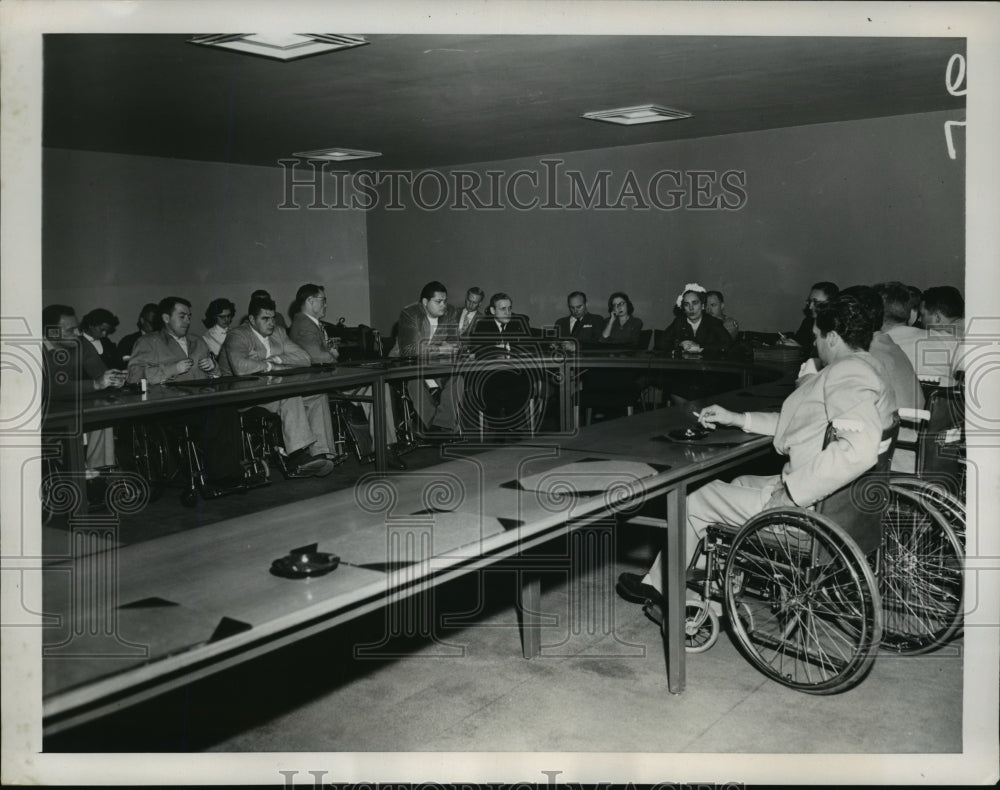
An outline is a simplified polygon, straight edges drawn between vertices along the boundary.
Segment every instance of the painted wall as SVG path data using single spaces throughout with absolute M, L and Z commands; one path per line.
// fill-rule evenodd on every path
M 487 293 L 502 290 L 512 294 L 516 310 L 527 313 L 537 327 L 562 316 L 568 290 L 586 290 L 592 311 L 605 313 L 607 295 L 617 289 L 627 291 L 648 328 L 666 326 L 674 298 L 688 281 L 725 292 L 728 311 L 747 329 L 770 331 L 797 327 L 810 283 L 826 278 L 843 286 L 896 278 L 920 287 L 964 281 L 964 155 L 949 160 L 941 125 L 952 113 L 932 113 L 817 125 L 467 166 L 481 178 L 480 203 L 503 208 L 456 210 L 449 206 L 472 206 L 472 199 L 456 192 L 454 170 L 442 170 L 449 195 L 446 208 L 422 210 L 404 187 L 403 209 L 385 209 L 386 197 L 367 217 L 373 324 L 387 331 L 403 305 L 413 301 L 426 281 L 437 278 L 449 286 L 452 303 L 460 304 L 467 287 L 478 283 Z M 745 173 L 745 203 L 738 210 L 653 207 L 650 191 L 665 205 L 670 205 L 669 189 L 677 187 L 673 177 L 661 177 L 658 190 L 649 190 L 649 180 L 660 170 L 682 171 L 680 204 L 740 203 L 738 179 L 725 190 L 717 177 L 693 176 L 693 171 Z M 572 204 L 587 205 L 586 197 L 567 189 L 570 170 L 580 171 L 583 185 L 591 187 L 602 170 L 609 171 L 605 204 L 614 205 L 631 171 L 640 197 L 621 200 L 624 209 L 598 208 L 564 208 Z M 491 198 L 491 184 L 509 183 L 520 168 L 539 174 L 537 188 L 522 174 L 512 196 L 523 204 L 537 198 L 539 205 L 527 211 L 513 208 L 503 187 Z M 437 178 L 424 177 L 420 202 L 433 207 L 442 185 Z M 691 178 L 698 178 L 707 191 L 694 195 Z M 564 160 L 553 177 L 556 166 L 539 164 L 543 158 Z M 640 199 L 652 206 L 644 210 L 635 208 Z M 541 208 L 547 201 L 563 208 Z M 546 191 L 556 185 L 554 200 Z
M 190 299 L 196 319 L 192 331 L 202 330 L 200 319 L 210 299 L 223 296 L 235 301 L 239 316 L 245 311 L 251 292 L 259 287 L 268 290 L 284 313 L 301 283 L 325 283 L 330 300 L 328 321 L 344 315 L 349 323 L 370 322 L 365 215 L 360 211 L 278 210 L 283 201 L 284 177 L 282 169 L 52 149 L 43 151 L 43 304 L 66 303 L 76 308 L 78 316 L 95 307 L 108 307 L 122 320 L 116 338 L 133 330 L 141 304 L 175 294 Z

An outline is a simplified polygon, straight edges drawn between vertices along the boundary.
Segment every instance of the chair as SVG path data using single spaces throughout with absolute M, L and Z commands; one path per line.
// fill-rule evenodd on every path
M 709 599 L 722 597 L 731 634 L 741 653 L 763 674 L 791 688 L 816 695 L 842 692 L 858 684 L 870 669 L 883 633 L 883 612 L 878 583 L 866 555 L 879 547 L 881 518 L 890 498 L 885 482 L 899 424 L 897 417 L 883 434 L 878 460 L 868 472 L 817 504 L 816 509 L 782 508 L 764 511 L 741 526 L 718 524 L 709 526 L 688 571 L 688 583 L 699 595 L 687 603 L 686 648 L 693 653 L 706 650 L 716 642 L 721 627 Z M 832 424 L 827 430 L 827 442 L 836 435 Z M 702 556 L 705 569 L 695 567 Z

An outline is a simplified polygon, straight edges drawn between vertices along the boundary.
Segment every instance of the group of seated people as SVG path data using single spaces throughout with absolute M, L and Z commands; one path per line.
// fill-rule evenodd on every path
M 147 387 L 178 382 L 196 382 L 219 377 L 274 373 L 336 361 L 338 352 L 321 327 L 327 300 L 322 286 L 307 283 L 298 290 L 292 324 L 288 332 L 279 325 L 275 303 L 266 292 L 254 292 L 246 316 L 238 326 L 229 328 L 235 313 L 233 302 L 216 298 L 206 312 L 204 335 L 191 332 L 192 306 L 184 297 L 168 296 L 155 305 L 145 305 L 139 315 L 139 332 L 116 347 L 107 337 L 119 322 L 107 309 L 89 312 L 82 325 L 71 306 L 56 304 L 44 308 L 46 396 L 69 400 L 94 391 L 120 388 L 128 384 Z M 296 478 L 329 475 L 335 467 L 335 439 L 328 395 L 320 394 L 284 398 L 258 405 L 281 418 L 282 449 L 288 468 Z M 208 484 L 222 488 L 238 487 L 245 478 L 240 412 L 236 407 L 215 405 L 176 422 L 195 432 L 204 451 L 204 469 Z M 115 438 L 111 427 L 88 432 L 85 437 L 87 479 L 92 480 L 116 464 Z M 353 388 L 350 395 L 366 394 L 363 388 Z M 388 435 L 395 442 L 395 433 L 390 425 Z
M 327 300 L 323 286 L 307 283 L 298 290 L 288 325 L 267 291 L 254 291 L 243 320 L 234 327 L 235 303 L 222 297 L 207 305 L 202 333 L 191 332 L 192 310 L 189 300 L 174 296 L 141 307 L 135 332 L 116 345 L 110 338 L 119 322 L 110 311 L 98 307 L 78 322 L 72 307 L 51 304 L 43 314 L 48 353 L 60 346 L 80 356 L 64 370 L 79 370 L 83 386 L 96 391 L 144 381 L 149 385 L 233 375 L 260 374 L 336 362 L 338 353 L 325 328 Z M 916 376 L 934 377 L 943 385 L 953 384 L 965 306 L 960 291 L 948 285 L 927 289 L 916 303 L 911 289 L 897 281 L 839 291 L 833 283 L 819 282 L 811 288 L 802 326 L 786 343 L 818 349 L 815 334 L 819 312 L 843 294 L 862 304 L 870 320 L 872 336 L 860 349 L 880 360 L 899 406 L 919 406 Z M 518 344 L 535 338 L 528 317 L 514 312 L 512 297 L 500 291 L 486 301 L 482 288 L 469 288 L 460 311 L 449 304 L 447 286 L 434 280 L 424 286 L 417 301 L 401 310 L 394 355 L 425 359 L 472 347 L 480 360 L 501 353 L 509 357 Z M 521 371 L 485 366 L 478 379 L 472 367 L 459 374 L 411 379 L 405 383 L 423 431 L 455 436 L 486 419 L 495 432 L 518 424 L 534 383 Z M 325 476 L 333 470 L 334 440 L 328 397 L 324 394 L 275 400 L 262 406 L 280 417 L 288 466 L 301 475 Z M 726 315 L 723 295 L 690 282 L 676 299 L 676 319 L 660 334 L 658 349 L 693 354 L 726 350 L 740 332 L 737 322 Z M 554 321 L 555 337 L 577 347 L 638 347 L 642 325 L 626 292 L 614 292 L 609 298 L 607 319 L 589 312 L 585 293 L 573 290 L 567 297 L 568 314 Z M 203 426 L 209 476 L 227 483 L 241 476 L 239 415 L 233 407 L 207 409 Z M 114 439 L 110 428 L 87 434 L 88 477 L 115 463 Z M 394 451 L 396 419 L 386 401 L 390 467 L 406 468 Z M 50 392 L 81 387 L 81 382 L 48 376 Z M 370 387 L 360 387 L 344 394 L 371 396 Z M 803 374 L 821 372 L 815 364 Z
M 904 284 L 889 281 L 872 287 L 859 285 L 839 291 L 833 283 L 814 284 L 807 307 L 810 338 L 798 334 L 793 341 L 816 352 L 801 366 L 795 389 L 784 401 L 779 412 L 734 412 L 717 405 L 705 406 L 696 415 L 704 427 L 732 426 L 750 433 L 772 436 L 774 449 L 787 460 L 780 474 L 767 476 L 742 475 L 729 482 L 713 480 L 688 495 L 686 503 L 686 561 L 690 564 L 709 524 L 718 523 L 740 526 L 756 514 L 777 507 L 810 507 L 852 482 L 876 464 L 884 432 L 891 427 L 899 410 L 923 408 L 924 400 L 918 373 L 934 374 L 935 382 L 950 386 L 961 363 L 959 349 L 963 329 L 964 299 L 955 287 L 941 286 L 924 290 L 916 311 L 925 329 L 915 329 L 911 295 Z M 621 573 L 616 588 L 621 598 L 634 603 L 662 605 L 662 556 L 658 554 L 647 574 Z M 940 367 L 934 370 L 921 357 L 921 343 L 928 343 L 936 352 L 925 355 Z M 833 425 L 834 439 L 826 444 L 828 425 Z

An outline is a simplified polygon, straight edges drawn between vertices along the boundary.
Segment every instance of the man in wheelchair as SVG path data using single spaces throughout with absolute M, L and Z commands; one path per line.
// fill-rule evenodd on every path
M 870 319 L 856 298 L 844 295 L 817 307 L 813 332 L 823 369 L 796 389 L 784 402 L 779 413 L 762 412 L 736 413 L 714 404 L 701 410 L 699 420 L 704 427 L 735 426 L 752 433 L 774 436 L 773 447 L 788 459 L 780 476 L 740 476 L 729 483 L 718 481 L 708 483 L 687 497 L 687 559 L 689 563 L 708 525 L 716 523 L 739 525 L 765 510 L 783 507 L 810 507 L 855 480 L 874 465 L 878 459 L 883 431 L 893 424 L 896 401 L 884 367 L 867 352 L 873 335 Z M 621 573 L 617 586 L 618 595 L 632 602 L 661 604 L 661 558 L 658 554 L 647 575 Z M 836 428 L 836 438 L 824 447 L 828 423 Z

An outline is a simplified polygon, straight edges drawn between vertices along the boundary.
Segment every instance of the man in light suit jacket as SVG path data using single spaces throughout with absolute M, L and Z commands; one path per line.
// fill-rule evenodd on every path
M 310 356 L 301 346 L 290 340 L 284 331 L 275 325 L 275 303 L 269 297 L 256 297 L 250 301 L 247 323 L 229 331 L 220 357 L 223 373 L 241 375 L 276 372 L 286 369 L 311 365 Z M 281 417 L 283 438 L 290 466 L 298 472 L 323 477 L 333 471 L 335 465 L 326 457 L 331 454 L 334 442 L 332 423 L 328 400 L 325 393 L 303 397 L 296 396 L 259 405 Z
M 574 291 L 567 296 L 567 306 L 570 314 L 557 319 L 555 323 L 559 337 L 566 339 L 572 338 L 576 340 L 580 347 L 592 346 L 600 342 L 601 335 L 606 320 L 588 312 L 586 295 L 580 291 Z
M 134 345 L 128 368 L 128 381 L 135 384 L 143 379 L 153 386 L 170 382 L 203 380 L 221 375 L 220 369 L 202 338 L 189 332 L 191 321 L 191 303 L 182 297 L 170 296 L 160 301 L 158 308 L 162 324 L 161 330 L 141 336 Z M 243 480 L 238 413 L 232 406 L 217 406 L 206 409 L 201 413 L 204 419 L 199 421 L 204 431 L 205 471 L 210 481 L 225 486 L 235 485 Z
M 324 287 L 316 284 L 308 283 L 298 289 L 295 302 L 297 309 L 293 317 L 289 333 L 290 339 L 305 350 L 313 364 L 331 364 L 339 358 L 336 348 L 329 346 L 326 333 L 321 323 L 326 314 L 328 302 Z M 386 397 L 386 437 L 389 450 L 387 461 L 390 468 L 406 469 L 406 466 L 398 456 L 395 449 L 397 439 L 394 421 L 391 410 L 391 399 Z M 349 394 L 371 396 L 372 392 L 370 384 L 345 390 Z M 371 404 L 363 401 L 361 405 L 370 422 Z
M 752 433 L 774 436 L 774 449 L 789 458 L 780 476 L 740 476 L 731 483 L 713 481 L 687 496 L 687 558 L 689 562 L 706 527 L 713 522 L 740 525 L 762 511 L 779 507 L 808 507 L 852 482 L 877 462 L 883 430 L 891 426 L 897 404 L 883 367 L 867 350 L 872 334 L 870 319 L 856 298 L 842 297 L 817 310 L 814 332 L 817 350 L 825 368 L 805 381 L 784 401 L 779 414 L 767 412 L 734 413 L 714 404 L 702 410 L 699 419 L 704 426 L 735 426 Z M 648 599 L 660 602 L 661 560 L 659 554 L 645 578 L 625 572 L 619 576 L 618 593 L 628 600 L 639 602 Z M 824 449 L 823 444 L 828 422 L 836 428 L 836 438 Z
M 439 281 L 431 281 L 422 288 L 419 301 L 404 308 L 399 317 L 396 349 L 401 357 L 417 357 L 424 361 L 432 361 L 454 355 L 459 350 L 457 318 L 454 308 L 447 303 L 447 288 Z M 458 406 L 461 394 L 461 382 L 458 377 L 449 376 L 430 379 L 415 379 L 407 382 L 408 391 L 424 428 L 433 431 L 452 433 L 458 429 Z
M 484 291 L 476 285 L 467 291 L 464 306 L 459 315 L 457 320 L 459 336 L 463 337 L 469 335 L 472 331 L 476 323 L 483 315 L 481 308 L 485 295 Z

